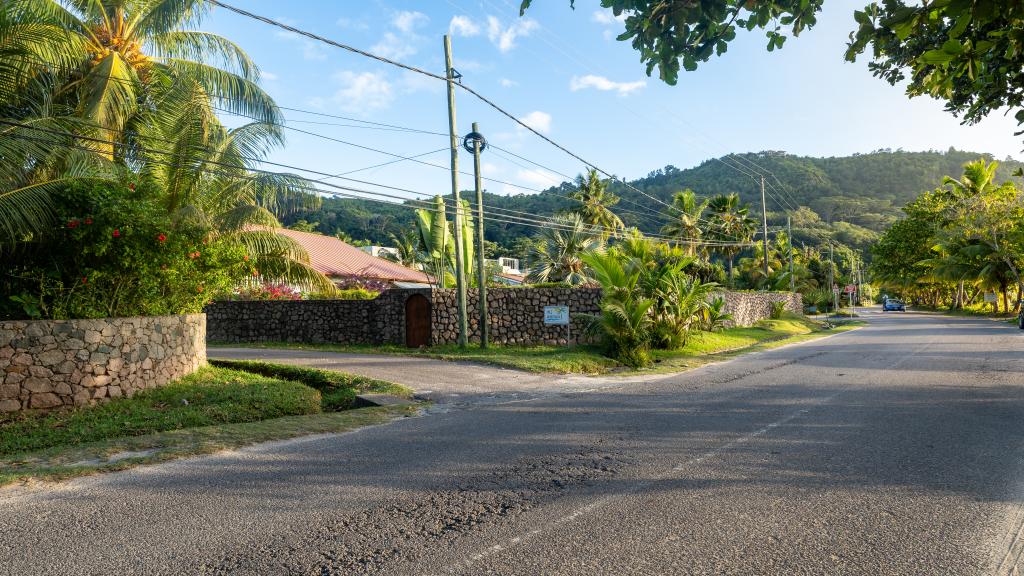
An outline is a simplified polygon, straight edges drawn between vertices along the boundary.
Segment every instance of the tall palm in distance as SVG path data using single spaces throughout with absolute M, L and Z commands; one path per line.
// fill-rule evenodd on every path
M 672 202 L 673 212 L 672 221 L 663 226 L 661 230 L 663 234 L 677 239 L 677 243 L 682 246 L 687 256 L 696 256 L 700 251 L 700 245 L 695 242 L 703 237 L 705 227 L 702 223 L 703 216 L 709 204 L 709 199 L 699 202 L 695 193 L 689 189 L 674 193 Z
M 727 195 L 718 195 L 710 199 L 708 206 L 710 212 L 708 228 L 705 233 L 706 238 L 723 242 L 748 242 L 753 236 L 756 226 L 756 221 L 749 216 L 749 204 L 742 204 L 737 193 L 732 193 Z M 727 244 L 714 247 L 716 252 L 722 255 L 727 263 L 729 286 L 734 288 L 734 262 L 737 255 L 741 252 L 743 247 L 735 244 Z
M 553 226 L 542 229 L 533 244 L 530 259 L 531 264 L 527 280 L 532 283 L 553 282 L 562 282 L 574 286 L 582 285 L 594 281 L 584 258 L 586 254 L 603 250 L 604 240 L 575 213 L 551 218 Z
M 600 229 L 602 237 L 606 239 L 615 232 L 624 229 L 626 224 L 610 208 L 619 202 L 620 198 L 608 190 L 606 182 L 602 181 L 596 170 L 590 168 L 586 175 L 577 176 L 576 183 L 577 188 L 568 194 L 569 198 L 578 201 L 580 205 L 575 207 L 570 211 L 579 215 L 583 223 Z

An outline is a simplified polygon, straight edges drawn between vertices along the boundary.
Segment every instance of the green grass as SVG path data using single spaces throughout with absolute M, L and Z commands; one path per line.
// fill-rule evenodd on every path
M 412 397 L 412 390 L 404 386 L 376 379 L 300 366 L 253 361 L 231 360 L 210 360 L 210 364 L 218 367 L 243 371 L 268 377 L 300 382 L 321 392 L 324 411 L 346 410 L 353 407 L 356 393 L 382 393 L 407 398 Z
M 485 350 L 472 346 L 462 350 L 454 345 L 435 346 L 423 349 L 412 349 L 395 345 L 373 346 L 364 345 L 308 344 L 272 342 L 234 345 L 252 348 L 276 348 L 417 356 L 453 361 L 473 361 L 539 373 L 569 373 L 580 374 L 629 373 L 633 371 L 602 355 L 599 347 L 593 346 L 562 347 L 556 346 L 492 346 Z M 801 316 L 785 315 L 782 319 L 761 321 L 755 327 L 733 328 L 713 333 L 696 333 L 683 349 L 674 351 L 652 351 L 657 370 L 684 369 L 693 366 L 696 359 L 746 349 L 769 342 L 785 343 L 818 337 L 860 325 L 857 321 L 844 322 L 845 328 L 824 329 L 821 324 Z
M 0 486 L 18 482 L 23 483 L 34 481 L 58 481 L 75 477 L 114 471 L 191 456 L 214 453 L 256 443 L 324 433 L 341 433 L 365 426 L 381 424 L 397 418 L 415 414 L 416 406 L 377 407 L 335 412 L 283 417 L 245 423 L 223 424 L 167 431 L 138 436 L 114 438 L 66 446 L 59 446 L 32 452 L 0 457 Z
M 121 398 L 96 406 L 57 411 L 41 414 L 29 411 L 4 416 L 0 421 L 0 456 L 58 446 L 71 446 L 87 442 L 125 436 L 137 436 L 163 431 L 220 424 L 255 421 L 292 415 L 321 413 L 321 396 L 319 392 L 298 382 L 275 379 L 248 373 L 212 367 L 205 367 L 192 374 L 166 386 L 143 391 L 130 398 Z
M 214 362 L 221 366 L 208 366 L 170 384 L 98 405 L 42 413 L 30 411 L 0 416 L 0 485 L 27 478 L 57 479 L 215 451 L 263 441 L 324 432 L 339 432 L 409 414 L 415 407 L 352 409 L 357 392 L 374 392 L 410 397 L 410 389 L 383 381 L 310 368 L 255 362 Z

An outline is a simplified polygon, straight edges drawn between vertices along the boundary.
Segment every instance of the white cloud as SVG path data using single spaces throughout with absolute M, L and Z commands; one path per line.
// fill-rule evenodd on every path
M 535 187 L 546 188 L 560 184 L 564 179 L 541 169 L 519 169 L 516 174 L 516 178 L 521 181 L 529 184 Z
M 394 27 L 403 32 L 410 33 L 417 27 L 427 23 L 429 19 L 425 14 L 415 11 L 400 11 L 394 17 L 392 23 Z
M 401 37 L 391 32 L 387 32 L 379 42 L 371 48 L 371 51 L 386 58 L 395 59 L 401 59 L 412 55 L 417 52 L 417 48 L 412 43 L 416 36 L 405 37 Z
M 515 42 L 518 37 L 524 37 L 529 36 L 531 32 L 538 28 L 539 24 L 535 20 L 528 18 L 524 18 L 517 20 L 505 29 L 499 20 L 493 16 L 488 16 L 488 39 L 503 53 L 507 53 L 516 46 Z
M 613 11 L 609 9 L 604 10 L 598 10 L 592 13 L 592 21 L 605 25 L 611 25 L 617 23 L 624 23 L 627 16 L 625 12 L 616 17 L 613 12 Z
M 369 28 L 368 24 L 361 20 L 354 19 L 343 17 L 336 21 L 337 26 L 344 29 L 361 30 L 365 30 Z
M 276 37 L 298 45 L 301 49 L 303 59 L 313 61 L 320 61 L 328 59 L 325 47 L 321 44 L 305 38 L 294 33 L 285 31 L 274 32 Z
M 276 81 L 279 77 L 275 74 L 271 72 L 265 71 L 261 71 L 260 75 L 263 80 L 270 81 Z
M 592 75 L 586 75 L 580 77 L 574 76 L 570 81 L 570 90 L 577 91 L 592 88 L 602 91 L 616 91 L 621 96 L 625 96 L 646 86 L 646 81 L 641 80 L 633 82 L 616 82 L 602 76 Z
M 457 16 L 452 17 L 449 26 L 449 30 L 450 34 L 466 37 L 470 37 L 478 35 L 481 31 L 479 25 L 467 16 Z
M 508 88 L 513 87 L 518 85 L 518 82 L 507 78 L 502 78 L 498 80 L 502 87 Z
M 394 89 L 383 73 L 342 71 L 334 75 L 334 79 L 343 86 L 332 97 L 333 103 L 345 112 L 362 113 L 387 108 L 394 99 Z
M 528 126 L 541 133 L 546 134 L 550 132 L 552 119 L 551 115 L 545 112 L 539 111 L 533 111 L 518 119 Z
M 481 164 L 481 170 L 482 174 L 492 176 L 501 174 L 504 171 L 502 166 L 489 162 L 483 161 Z

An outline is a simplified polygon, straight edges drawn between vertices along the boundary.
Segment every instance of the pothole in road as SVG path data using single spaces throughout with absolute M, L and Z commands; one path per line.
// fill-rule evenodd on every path
M 465 481 L 453 488 L 434 491 L 419 500 L 402 500 L 347 515 L 305 534 L 282 538 L 267 546 L 256 558 L 247 550 L 224 558 L 215 566 L 205 565 L 206 572 L 215 574 L 265 572 L 266 565 L 256 563 L 273 557 L 273 567 L 283 573 L 354 574 L 387 573 L 392 562 L 413 559 L 424 550 L 495 523 L 507 520 L 570 491 L 593 482 L 614 477 L 629 463 L 622 454 L 607 451 L 585 449 L 572 452 L 524 459 L 488 474 Z

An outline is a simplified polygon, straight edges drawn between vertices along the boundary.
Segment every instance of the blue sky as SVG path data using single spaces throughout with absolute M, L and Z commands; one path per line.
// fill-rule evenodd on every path
M 566 0 L 537 0 L 525 18 L 518 17 L 518 0 L 345 1 L 309 0 L 285 3 L 266 0 L 232 0 L 238 7 L 443 75 L 442 35 L 451 30 L 456 67 L 470 85 L 560 143 L 616 175 L 632 179 L 669 164 L 684 168 L 730 152 L 781 150 L 801 155 L 834 156 L 885 148 L 915 150 L 955 148 L 993 153 L 997 158 L 1020 155 L 1013 119 L 997 115 L 975 126 L 963 126 L 935 100 L 907 98 L 902 91 L 870 76 L 865 61 L 847 64 L 842 57 L 856 2 L 830 0 L 815 29 L 787 41 L 784 50 L 767 53 L 763 32 L 741 33 L 725 55 L 711 60 L 694 73 L 681 73 L 678 85 L 668 86 L 647 76 L 630 44 L 614 40 L 622 26 L 594 0 L 578 0 L 573 11 Z M 218 8 L 202 26 L 237 41 L 264 71 L 264 87 L 283 106 L 447 133 L 445 84 L 293 35 Z M 457 92 L 458 132 L 465 135 L 475 120 L 492 143 L 571 176 L 583 170 L 581 164 L 516 126 L 464 92 Z M 334 174 L 390 161 L 388 156 L 290 131 L 287 147 L 272 154 L 272 160 Z M 403 155 L 417 155 L 446 147 L 444 136 L 305 123 L 300 121 L 352 123 L 285 110 L 290 126 Z M 486 183 L 487 190 L 499 193 L 521 193 L 559 183 L 561 177 L 496 151 L 484 155 L 484 175 L 513 184 Z M 405 162 L 353 173 L 350 177 L 432 194 L 450 192 L 449 175 L 439 168 Z M 447 167 L 448 155 L 444 151 L 422 156 L 422 160 Z M 460 155 L 462 169 L 471 170 L 471 157 Z M 471 179 L 462 176 L 461 188 L 472 188 Z

